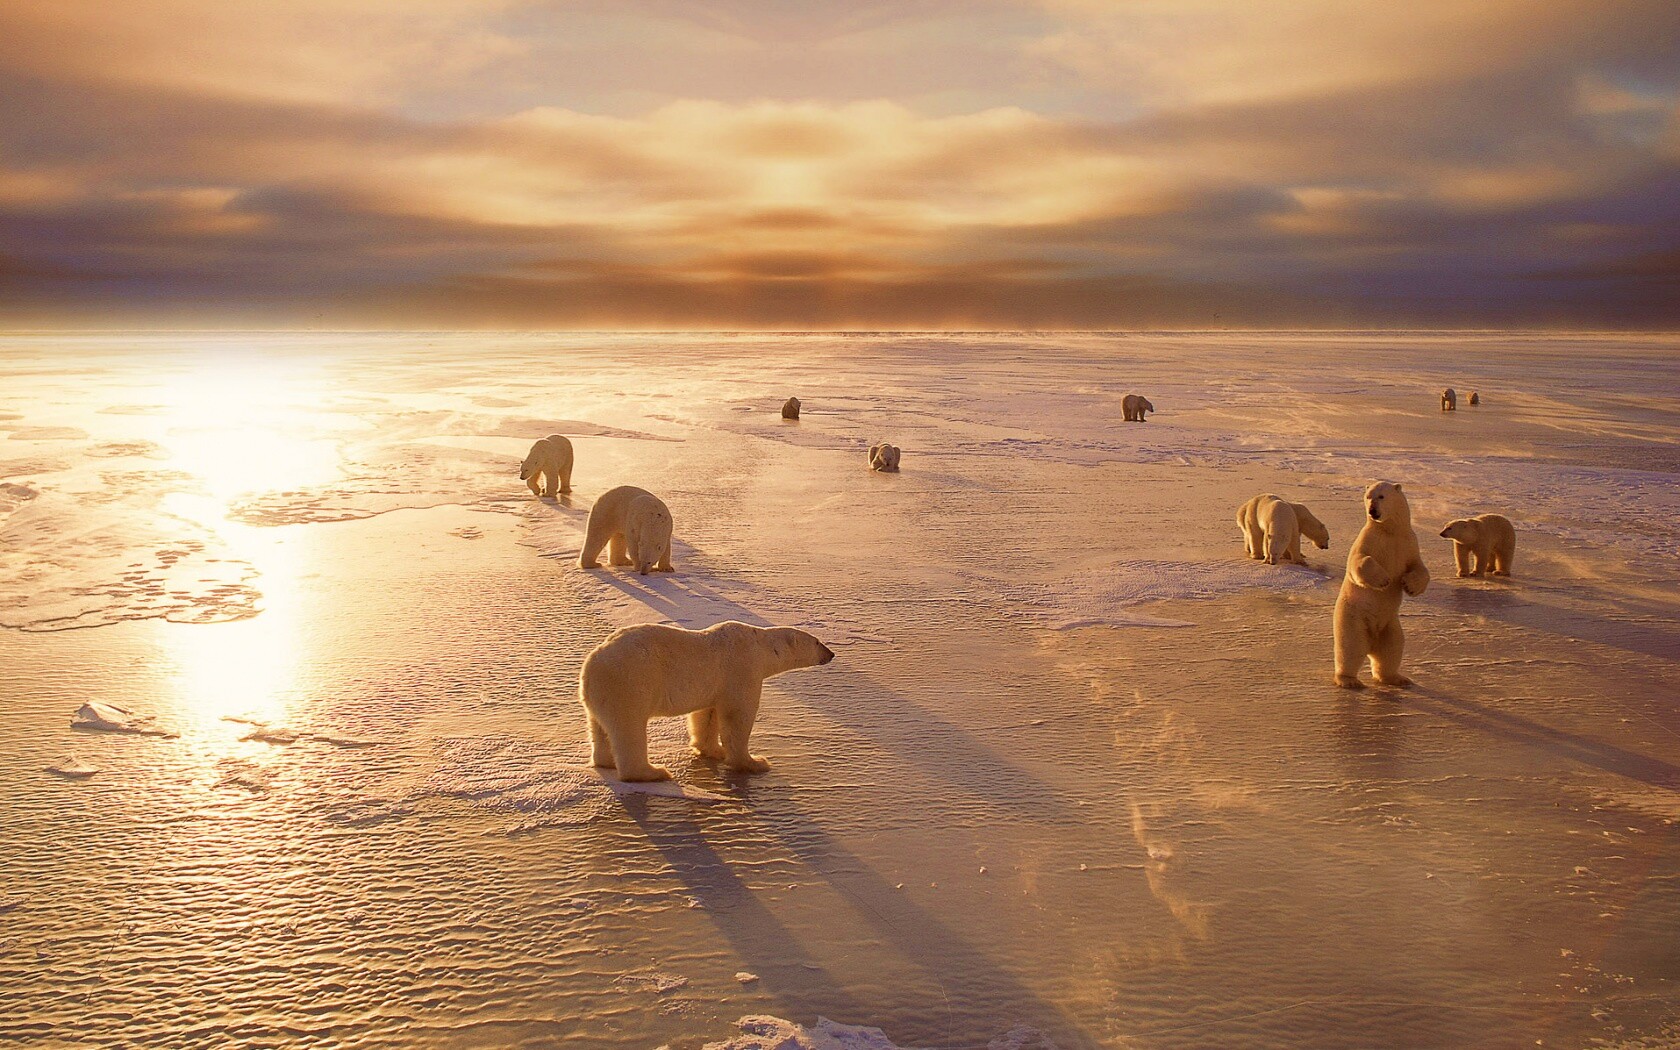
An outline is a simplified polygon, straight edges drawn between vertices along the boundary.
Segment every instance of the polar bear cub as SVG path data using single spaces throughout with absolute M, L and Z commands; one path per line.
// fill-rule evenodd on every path
M 1147 398 L 1136 394 L 1127 394 L 1123 399 L 1122 405 L 1124 421 L 1146 422 L 1145 413 L 1155 411 L 1155 407 Z
M 1441 411 L 1455 411 L 1457 407 L 1457 395 L 1453 388 L 1448 387 L 1441 392 Z
M 869 463 L 873 470 L 885 472 L 898 472 L 901 456 L 901 451 L 898 447 L 885 443 L 872 445 L 869 450 Z
M 830 663 L 835 654 L 810 633 L 787 627 L 759 627 L 731 620 L 698 631 L 660 624 L 635 625 L 617 631 L 585 657 L 579 679 L 579 697 L 586 711 L 592 746 L 591 765 L 615 768 L 623 781 L 670 780 L 670 771 L 647 761 L 647 725 L 649 718 L 688 715 L 691 749 L 701 757 L 722 761 L 731 769 L 758 774 L 770 770 L 768 761 L 749 752 L 749 741 L 759 707 L 764 679 L 790 670 Z
M 1239 510 L 1237 520 L 1244 536 L 1245 552 L 1248 557 L 1274 565 L 1281 561 L 1305 565 L 1306 561 L 1300 550 L 1301 536 L 1307 537 L 1320 549 L 1327 549 L 1329 544 L 1328 530 L 1305 505 L 1287 502 L 1275 495 L 1265 494 L 1250 498 Z
M 1481 576 L 1490 571 L 1495 576 L 1509 576 L 1513 561 L 1516 539 L 1514 527 L 1507 517 L 1496 514 L 1486 514 L 1452 521 L 1441 530 L 1440 535 L 1453 541 L 1458 577 Z
M 553 497 L 560 493 L 571 493 L 571 477 L 574 461 L 574 451 L 571 442 L 564 435 L 552 434 L 534 443 L 521 465 L 520 476 L 534 495 Z M 539 477 L 546 481 L 546 485 L 539 491 Z
M 1413 683 L 1400 672 L 1405 640 L 1398 617 L 1402 595 L 1422 595 L 1429 582 L 1429 574 L 1422 561 L 1417 537 L 1410 523 L 1409 504 L 1399 484 L 1380 482 L 1371 485 L 1363 495 L 1368 519 L 1350 549 L 1346 573 L 1334 611 L 1335 685 L 1350 689 L 1364 688 L 1357 675 L 1367 656 L 1378 683 L 1403 688 Z
M 643 575 L 653 570 L 664 572 L 672 571 L 671 554 L 673 520 L 667 506 L 651 493 L 633 486 L 618 486 L 602 494 L 591 507 L 578 566 L 587 569 L 598 567 L 598 557 L 602 549 L 610 544 L 609 559 L 612 565 L 630 565 Z

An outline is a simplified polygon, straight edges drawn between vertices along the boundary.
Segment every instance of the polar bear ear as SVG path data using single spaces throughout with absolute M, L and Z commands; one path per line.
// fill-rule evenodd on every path
M 1395 491 L 1401 491 L 1403 486 L 1399 483 L 1394 483 L 1393 487 Z

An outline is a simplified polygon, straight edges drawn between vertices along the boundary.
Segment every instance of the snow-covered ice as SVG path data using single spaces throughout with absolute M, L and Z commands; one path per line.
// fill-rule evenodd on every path
M 1680 344 L 1663 335 L 1345 333 L 714 335 L 456 333 L 7 336 L 0 345 L 0 912 L 0 1042 L 82 1045 L 325 1042 L 362 1047 L 506 1045 L 1235 1050 L 1266 1047 L 1665 1046 L 1680 1032 L 1680 882 Z M 681 719 L 654 723 L 650 749 L 678 780 L 632 787 L 590 768 L 575 679 L 582 657 L 617 626 L 650 620 L 701 626 L 724 619 L 802 626 L 837 651 L 832 666 L 769 681 L 753 745 L 776 769 L 747 778 L 690 757 Z M 1368 480 L 1404 481 L 1434 583 L 1404 610 L 1413 691 L 1345 696 L 1330 686 L 1330 611 Z M 575 559 L 592 498 L 619 483 L 659 493 L 676 518 L 674 575 L 577 571 Z M 1235 508 L 1266 490 L 1310 504 L 1332 536 L 1299 567 L 1244 559 Z M 1491 510 L 1518 523 L 1515 577 L 1456 581 L 1442 521 Z M 574 494 L 534 500 L 516 476 L 530 441 L 552 432 L 575 443 Z M 907 449 L 900 474 L 869 472 L 862 452 L 882 440 Z M 1435 398 L 1443 386 L 1481 391 L 1483 404 L 1443 415 Z M 1128 391 L 1158 406 L 1146 424 L 1120 421 Z

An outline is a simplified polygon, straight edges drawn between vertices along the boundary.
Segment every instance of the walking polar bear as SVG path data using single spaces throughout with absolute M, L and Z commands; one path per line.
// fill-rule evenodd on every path
M 1145 413 L 1155 411 L 1153 404 L 1146 398 L 1140 395 L 1128 394 L 1123 399 L 1122 405 L 1124 421 L 1146 422 Z
M 647 760 L 647 725 L 649 718 L 688 715 L 692 752 L 742 772 L 763 773 L 771 768 L 768 761 L 749 752 L 749 741 L 760 705 L 763 680 L 786 671 L 829 663 L 835 654 L 810 633 L 787 627 L 764 628 L 730 620 L 699 631 L 648 623 L 618 630 L 585 658 L 579 677 L 579 698 L 586 711 L 591 739 L 591 765 L 602 768 L 616 767 L 619 779 L 633 782 L 671 779 L 670 771 Z
M 612 565 L 632 565 L 639 574 L 655 571 L 672 572 L 671 551 L 673 520 L 667 506 L 651 493 L 633 486 L 618 486 L 602 494 L 591 507 L 578 566 L 585 569 L 597 568 L 601 550 L 610 545 L 609 560 Z
M 520 480 L 525 482 L 534 495 L 553 497 L 560 493 L 570 493 L 574 456 L 573 447 L 569 439 L 559 434 L 552 434 L 534 443 L 521 465 Z M 539 492 L 539 477 L 547 482 Z
M 1405 640 L 1398 616 L 1403 594 L 1417 596 L 1426 590 L 1430 577 L 1422 561 L 1417 537 L 1411 525 L 1409 506 L 1399 484 L 1379 482 L 1367 488 L 1364 497 L 1368 519 L 1350 549 L 1346 573 L 1335 608 L 1334 625 L 1335 685 L 1350 689 L 1364 689 L 1357 675 L 1368 655 L 1374 676 L 1379 684 L 1405 688 L 1413 683 L 1400 672 Z
M 873 470 L 884 472 L 898 472 L 901 456 L 901 451 L 898 447 L 886 443 L 870 446 L 869 453 L 869 459 L 870 465 Z
M 1453 541 L 1458 577 L 1481 576 L 1490 571 L 1495 576 L 1510 576 L 1516 542 L 1515 530 L 1508 518 L 1497 514 L 1486 514 L 1452 521 L 1441 530 L 1440 535 Z
M 1281 561 L 1306 565 L 1300 549 L 1303 534 L 1321 550 L 1329 547 L 1328 529 L 1305 505 L 1287 502 L 1272 493 L 1253 497 L 1242 505 L 1237 514 L 1237 521 L 1244 534 L 1245 553 L 1248 557 L 1274 565 Z
M 1457 405 L 1457 396 L 1455 390 L 1449 387 L 1443 390 L 1441 394 L 1441 411 L 1456 411 Z

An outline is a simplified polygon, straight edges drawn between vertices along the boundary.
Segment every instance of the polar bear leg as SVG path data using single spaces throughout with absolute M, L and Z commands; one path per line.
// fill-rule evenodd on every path
M 1245 526 L 1246 534 L 1246 543 L 1250 557 L 1256 560 L 1264 560 L 1265 554 L 1265 532 L 1255 516 L 1248 521 Z
M 666 572 L 672 572 L 674 569 L 671 559 L 669 546 L 668 545 L 663 555 L 655 567 L 655 571 Z
M 1383 628 L 1373 640 L 1370 658 L 1374 677 L 1382 685 L 1404 688 L 1413 685 L 1412 680 L 1399 672 L 1404 649 L 1404 633 L 1397 617 Z
M 1472 571 L 1470 548 L 1455 542 L 1454 547 L 1454 554 L 1456 565 L 1456 575 L 1461 578 L 1470 576 Z
M 771 764 L 760 756 L 752 755 L 749 750 L 749 742 L 760 699 L 760 687 L 756 684 L 751 690 L 751 696 L 736 702 L 724 704 L 716 709 L 719 734 L 727 766 L 734 770 L 753 773 L 764 773 L 770 770 Z
M 537 473 L 532 473 L 526 480 L 526 484 L 534 496 L 540 496 L 541 492 L 540 485 L 540 475 Z
M 580 554 L 579 565 L 583 568 L 598 568 L 598 559 L 602 550 L 607 544 L 610 537 L 608 525 L 592 511 L 586 526 L 586 537 Z
M 1357 676 L 1359 668 L 1366 658 L 1370 649 L 1365 624 L 1349 614 L 1345 617 L 1342 609 L 1338 606 L 1334 622 L 1335 684 L 1340 687 L 1355 690 L 1366 688 Z
M 614 768 L 615 762 L 610 741 L 602 725 L 592 716 L 587 716 L 591 737 L 591 766 L 599 768 Z
M 571 483 L 572 465 L 568 462 L 561 470 L 559 474 L 560 483 L 559 488 L 559 492 L 563 494 L 570 493 L 572 489 Z
M 713 760 L 723 760 L 725 753 L 719 741 L 719 722 L 716 708 L 704 708 L 689 714 L 688 719 L 691 749 L 699 756 Z
M 1494 576 L 1510 576 L 1514 554 L 1514 542 L 1503 546 L 1494 552 L 1492 572 Z
M 1470 574 L 1475 577 L 1482 577 L 1489 567 L 1490 557 L 1488 552 L 1484 549 L 1477 549 L 1472 552 L 1472 570 Z
M 543 469 L 542 474 L 545 482 L 543 495 L 551 499 L 557 495 L 558 485 L 558 473 L 553 467 L 549 467 Z
M 625 534 L 620 531 L 611 535 L 609 549 L 609 564 L 616 566 L 632 565 L 632 555 L 628 551 L 628 546 Z
M 1276 565 L 1280 556 L 1286 557 L 1287 547 L 1276 534 L 1269 530 L 1265 533 L 1264 544 L 1264 560 L 1267 564 Z
M 673 779 L 667 768 L 650 764 L 647 759 L 647 729 L 645 720 L 633 725 L 620 720 L 607 723 L 605 729 L 617 766 L 619 779 L 628 782 L 647 782 Z

